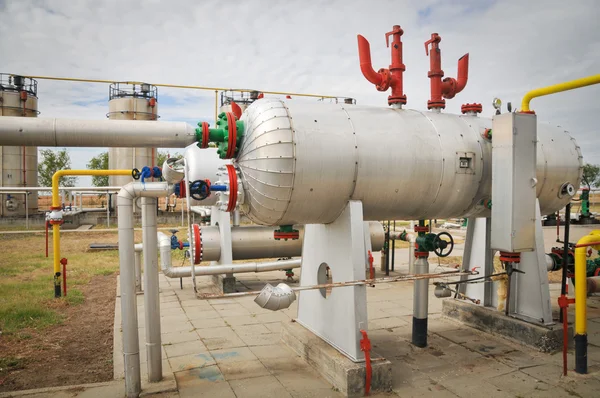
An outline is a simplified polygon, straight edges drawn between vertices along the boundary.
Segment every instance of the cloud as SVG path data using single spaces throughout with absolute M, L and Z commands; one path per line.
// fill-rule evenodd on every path
M 362 77 L 358 66 L 356 34 L 361 33 L 370 41 L 374 68 L 389 66 L 390 55 L 383 36 L 397 23 L 403 28 L 405 74 L 404 87 L 410 108 L 425 109 L 429 95 L 428 62 L 423 45 L 433 31 L 441 34 L 442 66 L 447 76 L 455 76 L 457 60 L 466 52 L 470 53 L 470 77 L 466 89 L 447 103 L 446 112 L 459 113 L 462 102 L 482 102 L 485 116 L 492 116 L 491 101 L 496 96 L 518 108 L 522 95 L 530 89 L 597 73 L 600 69 L 600 39 L 597 34 L 597 22 L 600 17 L 600 3 L 594 0 L 579 0 L 575 6 L 563 1 L 458 1 L 422 0 L 417 2 L 382 0 L 375 3 L 355 0 L 308 0 L 301 2 L 248 0 L 243 2 L 174 0 L 168 1 L 23 1 L 0 2 L 0 71 L 30 75 L 70 76 L 124 81 L 133 80 L 150 82 L 314 93 L 354 97 L 362 105 L 387 106 L 387 93 L 380 93 Z M 594 143 L 599 86 L 535 100 L 532 104 L 540 120 L 563 126 L 573 133 L 581 146 L 586 161 L 600 164 L 600 148 Z M 103 119 L 108 111 L 106 85 L 40 80 L 39 87 L 41 117 Z M 162 120 L 213 120 L 214 92 L 159 88 L 159 112 Z M 71 151 L 74 165 L 83 163 L 84 155 Z

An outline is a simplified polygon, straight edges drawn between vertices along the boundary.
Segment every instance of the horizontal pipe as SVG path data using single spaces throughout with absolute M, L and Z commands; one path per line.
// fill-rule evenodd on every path
M 127 81 L 125 82 L 119 82 L 126 84 L 135 84 L 139 85 L 144 84 L 151 84 L 157 87 L 164 87 L 182 89 L 192 89 L 199 90 L 218 91 L 249 92 L 257 91 L 264 94 L 282 95 L 286 95 L 304 97 L 327 98 L 340 98 L 335 96 L 327 95 L 313 94 L 289 92 L 270 91 L 251 89 L 228 88 L 188 85 L 179 85 L 160 83 L 148 83 L 132 81 Z M 80 78 L 61 77 L 43 76 L 24 76 L 26 77 L 39 80 L 43 80 L 66 81 L 95 83 L 112 84 L 119 81 L 111 80 L 92 79 Z
M 102 187 L 62 187 L 58 187 L 60 191 L 74 191 L 80 193 L 84 193 L 84 191 L 111 191 L 118 192 L 122 187 L 118 186 Z M 50 192 L 52 189 L 52 187 L 0 187 L 0 193 L 6 193 L 7 191 L 22 192 L 33 192 L 46 191 Z
M 270 262 L 258 263 L 254 262 L 242 264 L 234 264 L 207 266 L 195 266 L 194 272 L 198 276 L 214 275 L 232 273 L 262 272 L 278 270 L 298 268 L 301 264 L 301 259 L 295 259 L 291 260 L 275 261 Z M 161 232 L 157 233 L 160 256 L 161 269 L 164 275 L 170 278 L 179 278 L 191 276 L 191 266 L 179 267 L 172 267 L 171 256 L 171 246 L 170 237 Z
M 147 121 L 117 120 L 79 120 L 48 118 L 29 118 L 4 116 L 0 120 L 0 145 L 19 146 L 101 147 L 183 148 L 197 141 L 194 127 L 184 122 L 169 122 L 151 123 Z
M 600 83 L 600 74 L 595 75 L 566 82 L 553 85 L 532 90 L 526 93 L 522 100 L 521 111 L 524 112 L 530 112 L 530 103 L 533 98 L 550 95 L 556 93 L 570 90 L 583 87 Z

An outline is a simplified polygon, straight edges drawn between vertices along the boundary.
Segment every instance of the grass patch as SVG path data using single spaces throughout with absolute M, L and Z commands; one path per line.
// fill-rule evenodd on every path
M 0 357 L 0 375 L 6 373 L 16 370 L 25 368 L 24 367 L 24 360 L 18 358 L 12 357 Z
M 61 322 L 63 318 L 62 314 L 65 307 L 82 304 L 85 300 L 81 287 L 89 283 L 92 277 L 99 275 L 113 275 L 118 269 L 118 251 L 87 252 L 90 243 L 117 243 L 117 230 L 109 232 L 69 233 L 61 234 L 61 257 L 68 258 L 67 273 L 68 296 L 58 300 L 54 298 L 53 267 L 53 254 L 51 245 L 48 259 L 45 255 L 45 234 L 17 235 L 0 235 L 0 243 L 4 247 L 0 259 L 0 332 L 19 338 L 26 338 L 26 328 L 41 329 Z M 141 241 L 141 232 L 136 232 L 136 240 Z

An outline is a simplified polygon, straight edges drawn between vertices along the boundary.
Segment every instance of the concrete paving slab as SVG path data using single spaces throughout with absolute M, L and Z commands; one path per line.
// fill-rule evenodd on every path
M 288 348 L 281 343 L 276 344 L 249 347 L 253 354 L 261 361 L 269 359 L 278 358 L 282 358 L 287 359 L 296 355 Z
M 205 353 L 191 354 L 169 358 L 169 362 L 173 371 L 178 372 L 195 368 L 199 368 L 204 367 L 211 365 L 215 365 L 215 361 L 213 357 L 207 352 L 203 352 Z
M 208 348 L 198 339 L 192 341 L 177 343 L 168 345 L 164 345 L 164 351 L 168 358 L 172 358 L 186 355 L 204 353 L 208 352 Z
M 247 347 L 239 347 L 239 348 L 215 350 L 209 352 L 219 365 L 224 363 L 228 363 L 250 361 L 256 360 L 258 359 L 251 349 Z
M 222 363 L 218 365 L 226 380 L 230 381 L 235 380 L 252 378 L 271 375 L 270 373 L 264 365 L 258 360 L 250 360 L 252 361 L 229 362 Z
M 168 344 L 173 344 L 190 341 L 198 340 L 198 334 L 194 331 L 182 331 L 180 332 L 175 332 L 167 333 L 163 332 L 161 336 L 162 343 L 163 345 Z
M 210 350 L 214 350 L 228 348 L 242 347 L 246 345 L 234 331 L 229 327 L 219 327 L 221 328 L 207 329 L 200 329 L 196 331 L 206 346 Z
M 232 380 L 230 384 L 237 398 L 251 398 L 255 397 L 268 398 L 281 398 L 292 397 L 274 376 L 264 376 L 260 377 L 237 380 Z
M 219 317 L 212 318 L 206 319 L 200 318 L 191 320 L 192 326 L 196 329 L 207 329 L 214 328 L 227 327 L 228 325 L 223 318 Z

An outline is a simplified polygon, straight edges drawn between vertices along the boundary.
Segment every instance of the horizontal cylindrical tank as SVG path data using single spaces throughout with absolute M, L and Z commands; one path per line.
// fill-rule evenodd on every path
M 365 220 L 398 219 L 425 219 L 489 215 L 489 209 L 485 204 L 491 196 L 491 142 L 481 136 L 485 130 L 492 127 L 492 120 L 470 115 L 457 115 L 424 111 L 331 104 L 318 104 L 262 99 L 248 107 L 241 119 L 244 123 L 244 138 L 236 160 L 245 190 L 243 209 L 249 218 L 257 223 L 270 225 L 330 223 L 340 215 L 349 200 L 362 200 Z M 537 193 L 543 214 L 548 214 L 562 208 L 570 198 L 561 194 L 561 187 L 568 182 L 579 188 L 582 162 L 580 150 L 573 138 L 561 128 L 538 124 L 537 175 Z
M 154 121 L 158 120 L 157 109 L 157 90 L 155 86 L 148 84 L 112 83 L 109 89 L 109 112 L 106 116 L 112 120 L 131 120 Z M 109 169 L 130 169 L 137 168 L 140 170 L 145 166 L 153 167 L 157 165 L 156 152 L 156 148 L 132 148 L 128 147 L 120 148 L 111 147 L 109 150 Z M 134 180 L 129 176 L 109 176 L 109 185 L 114 186 L 123 186 Z
M 0 186 L 15 187 L 37 187 L 38 175 L 38 147 L 14 146 L 1 146 L 0 151 Z M 38 117 L 37 80 L 15 75 L 0 74 L 0 116 L 29 117 Z M 24 195 L 1 195 L 0 216 L 22 216 L 26 215 L 25 206 L 27 201 L 28 214 L 37 213 L 38 204 L 37 193 L 29 195 L 26 201 Z
M 231 231 L 233 260 L 244 260 L 266 258 L 273 258 L 296 257 L 302 255 L 302 250 L 304 230 L 304 225 L 294 227 L 299 231 L 300 235 L 299 239 L 295 240 L 281 240 L 277 241 L 273 238 L 276 227 L 252 226 L 232 227 Z M 219 226 L 200 226 L 202 249 L 202 261 L 218 261 L 221 256 Z M 382 223 L 373 221 L 368 223 L 371 237 L 372 252 L 381 250 L 383 246 L 385 237 Z
M 198 180 L 210 180 L 212 184 L 216 183 L 219 179 L 217 172 L 227 164 L 231 164 L 231 160 L 226 160 L 220 159 L 217 153 L 217 148 L 200 149 L 195 143 L 185 148 L 184 157 L 188 163 L 189 177 L 190 182 Z M 199 201 L 190 198 L 191 205 L 206 206 L 214 206 L 218 199 L 217 195 L 213 193 L 206 199 Z

